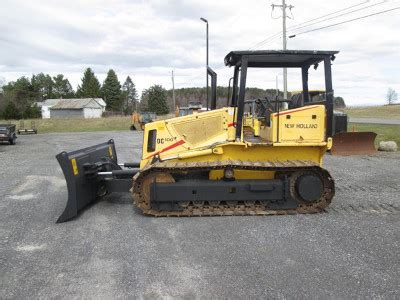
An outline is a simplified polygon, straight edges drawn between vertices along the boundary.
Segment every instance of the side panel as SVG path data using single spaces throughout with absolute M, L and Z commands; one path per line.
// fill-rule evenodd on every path
M 186 180 L 182 180 L 174 183 L 159 183 L 155 182 L 151 184 L 151 208 L 158 210 L 172 210 L 179 211 L 183 209 L 178 203 L 190 201 L 194 202 L 213 201 L 217 202 L 222 200 L 228 203 L 231 201 L 255 201 L 268 202 L 269 208 L 290 209 L 296 209 L 299 205 L 290 195 L 288 191 L 288 184 L 286 180 L 250 180 L 228 181 Z
M 256 145 L 249 147 L 243 144 L 228 144 L 221 147 L 224 153 L 220 154 L 212 154 L 194 157 L 190 158 L 186 158 L 181 161 L 190 162 L 199 162 L 235 160 L 248 161 L 280 161 L 295 160 L 312 161 L 321 165 L 322 165 L 322 158 L 327 148 L 323 146 L 284 146 L 276 147 L 272 146 Z
M 282 143 L 289 142 L 308 143 L 306 142 L 316 143 L 325 141 L 325 107 L 321 105 L 315 106 L 306 106 L 296 109 L 283 111 L 283 112 L 273 114 L 271 117 L 272 130 L 273 134 L 273 142 L 277 142 Z
M 326 118 L 325 107 L 322 105 L 315 105 L 311 106 L 305 106 L 300 108 L 282 111 L 283 112 L 271 114 L 270 121 L 270 126 L 260 126 L 260 136 L 265 140 L 269 142 L 283 144 L 287 143 L 294 144 L 305 144 L 310 143 L 314 145 L 316 144 L 322 146 L 326 144 L 325 126 L 326 122 Z
M 233 128 L 233 122 L 234 108 L 225 108 L 207 112 L 178 117 L 166 120 L 149 123 L 145 125 L 144 140 L 143 146 L 141 167 L 147 164 L 155 156 L 159 155 L 162 157 L 168 156 L 168 157 L 187 152 L 188 150 L 210 148 L 211 144 L 226 143 L 229 139 L 231 130 L 229 129 Z M 153 142 L 150 132 L 156 132 L 155 145 L 148 145 Z

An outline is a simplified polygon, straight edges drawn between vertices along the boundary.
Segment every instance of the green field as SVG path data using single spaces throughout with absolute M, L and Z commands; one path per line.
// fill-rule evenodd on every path
M 114 117 L 108 117 L 88 119 L 79 118 L 61 119 L 44 119 L 24 120 L 24 124 L 25 128 L 31 128 L 31 123 L 35 122 L 38 133 L 67 132 L 82 132 L 105 131 L 114 131 L 129 130 L 131 123 L 131 116 L 116 116 Z M 15 124 L 18 130 L 21 125 L 21 121 L 15 120 L 0 120 L 0 124 L 9 124 L 7 123 Z M 169 115 L 161 116 L 157 116 L 157 119 L 165 119 L 175 117 L 171 114 Z
M 345 111 L 347 113 L 349 117 L 360 118 L 373 118 L 396 119 L 400 119 L 400 105 L 392 105 L 390 106 L 387 105 L 383 106 L 379 106 L 357 107 L 351 107 L 344 109 L 344 113 Z
M 369 124 L 365 124 L 352 123 L 348 124 L 348 131 L 370 131 L 377 133 L 377 137 L 375 143 L 378 147 L 380 141 L 395 141 L 399 146 L 400 144 L 400 125 L 387 125 Z
M 129 130 L 131 120 L 130 116 L 120 116 L 118 117 L 112 117 L 89 119 L 35 119 L 36 127 L 39 133 L 64 132 L 82 132 L 105 131 L 114 131 Z M 399 146 L 400 144 L 400 125 L 394 125 L 362 124 L 354 123 L 350 123 L 348 126 L 348 131 L 372 131 L 378 134 L 376 141 L 377 146 L 380 141 L 386 141 L 391 140 L 396 141 Z M 395 106 L 389 107 L 385 106 L 383 107 L 376 107 L 376 114 L 372 114 L 374 110 L 371 107 L 367 108 L 353 108 L 345 110 L 352 116 L 363 117 L 383 117 L 385 111 L 390 117 L 386 116 L 384 117 L 395 119 L 400 119 L 400 106 Z M 18 129 L 20 125 L 20 121 L 10 121 L 0 120 L 0 123 L 11 123 L 16 124 Z M 25 120 L 24 123 L 26 128 L 30 128 L 32 120 Z M 163 119 L 167 117 L 174 117 L 171 115 L 158 117 L 159 119 Z
M 65 132 L 81 132 L 104 131 L 129 130 L 131 117 L 129 116 L 125 116 L 123 117 L 109 117 L 105 118 L 83 119 L 74 118 L 68 119 L 46 119 L 24 120 L 25 128 L 31 128 L 31 121 L 35 122 L 38 133 Z M 16 124 L 18 130 L 21 124 L 21 121 L 0 120 L 0 123 L 9 123 Z

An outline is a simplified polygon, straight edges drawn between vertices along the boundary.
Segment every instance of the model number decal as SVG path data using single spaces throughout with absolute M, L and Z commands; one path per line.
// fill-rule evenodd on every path
M 314 129 L 318 128 L 318 124 L 305 124 L 299 123 L 301 124 L 285 124 L 285 128 L 291 128 L 308 129 Z
M 172 142 L 177 138 L 157 138 L 157 144 L 162 144 L 170 142 Z

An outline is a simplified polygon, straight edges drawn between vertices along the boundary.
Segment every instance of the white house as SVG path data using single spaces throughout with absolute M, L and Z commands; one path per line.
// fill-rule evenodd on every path
M 37 105 L 41 108 L 41 112 L 42 118 L 50 118 L 50 108 L 56 104 L 63 99 L 48 99 L 43 102 L 38 102 Z
M 48 99 L 43 102 L 38 102 L 37 105 L 41 108 L 42 118 L 50 118 L 50 108 L 57 104 L 61 101 L 67 100 L 68 101 L 73 101 L 78 100 L 76 101 L 85 100 L 93 100 L 97 102 L 101 107 L 103 113 L 105 111 L 106 105 L 105 101 L 101 98 L 85 98 L 69 99 L 65 99 L 59 98 L 61 99 Z
M 82 99 L 62 99 L 56 104 L 50 108 L 50 117 L 53 118 L 101 118 L 103 111 L 103 106 L 94 98 L 86 98 Z
M 92 98 L 99 103 L 102 107 L 102 111 L 104 112 L 106 108 L 106 104 L 104 100 L 101 98 Z

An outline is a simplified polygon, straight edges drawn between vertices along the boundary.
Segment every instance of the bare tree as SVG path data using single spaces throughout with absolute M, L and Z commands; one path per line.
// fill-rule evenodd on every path
M 394 89 L 390 88 L 389 88 L 386 95 L 386 100 L 388 104 L 389 105 L 390 105 L 397 101 L 398 99 L 398 95 L 396 91 Z

